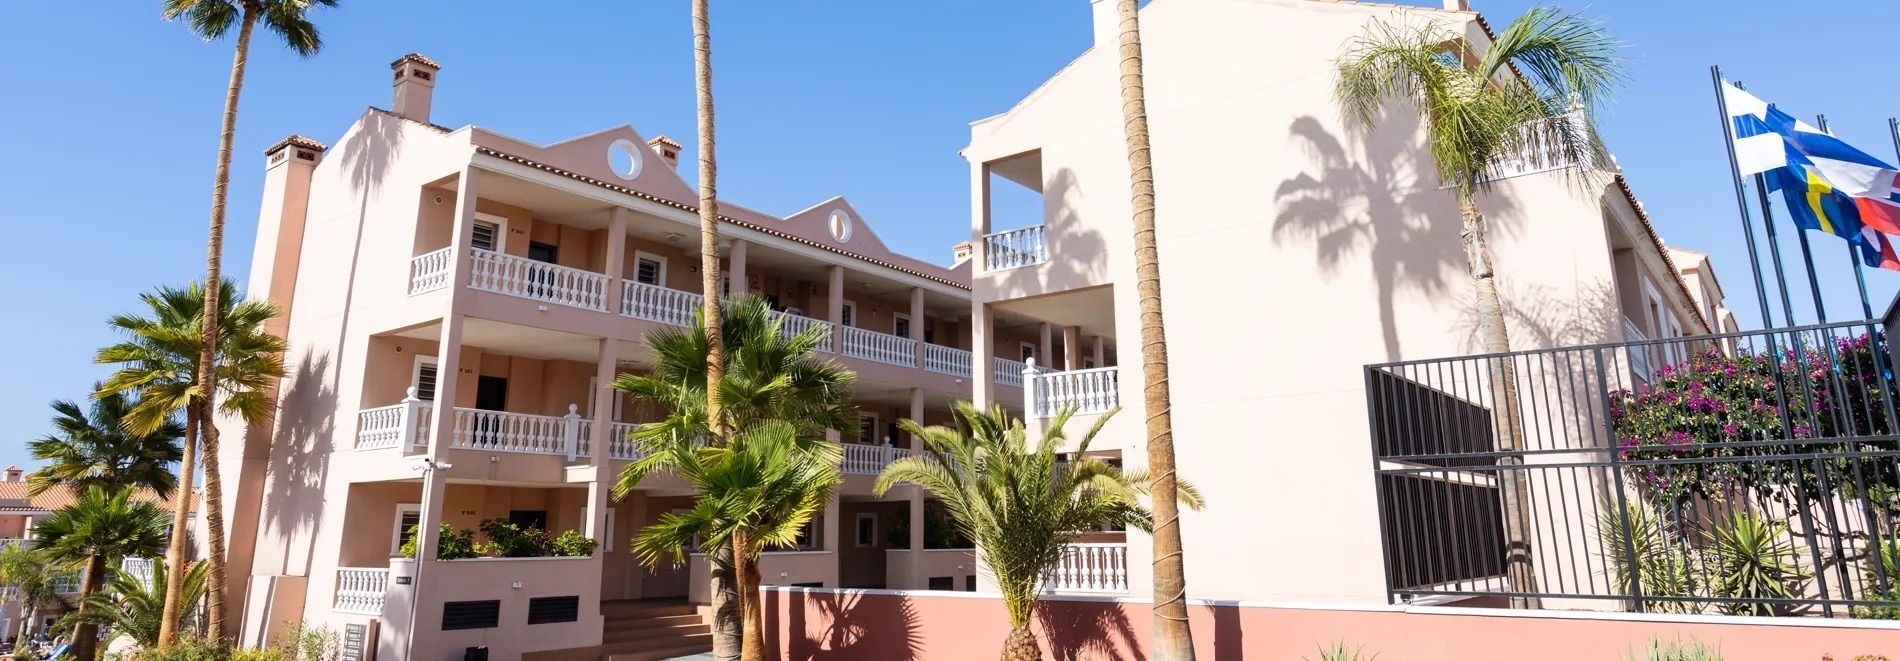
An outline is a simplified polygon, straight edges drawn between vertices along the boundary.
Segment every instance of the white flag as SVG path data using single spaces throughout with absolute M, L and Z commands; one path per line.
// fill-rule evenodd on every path
M 1729 116 L 1729 134 L 1734 136 L 1734 150 L 1737 161 L 1738 175 L 1747 176 L 1789 166 L 1788 148 L 1782 135 L 1772 132 L 1753 132 L 1740 130 L 1745 125 L 1765 125 L 1768 103 L 1724 80 L 1721 87 Z M 1797 130 L 1819 132 L 1815 127 L 1796 121 Z M 1742 117 L 1753 117 L 1761 122 L 1737 122 Z

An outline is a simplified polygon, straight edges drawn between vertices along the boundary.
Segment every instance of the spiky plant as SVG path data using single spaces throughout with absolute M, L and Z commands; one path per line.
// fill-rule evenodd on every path
M 1791 605 L 1770 603 L 1774 600 L 1791 600 L 1799 597 L 1810 575 L 1802 568 L 1798 551 L 1789 537 L 1789 525 L 1784 522 L 1770 520 L 1753 511 L 1736 510 L 1721 519 L 1717 525 L 1703 532 L 1712 582 L 1711 588 L 1716 598 L 1734 600 L 1723 605 L 1726 611 L 1740 615 L 1771 616 L 1790 612 Z
M 1690 613 L 1700 612 L 1703 608 L 1694 601 L 1666 598 L 1671 597 L 1692 598 L 1702 594 L 1702 571 L 1698 554 L 1648 506 L 1638 501 L 1627 502 L 1620 513 L 1615 503 L 1606 500 L 1599 508 L 1597 527 L 1608 564 L 1608 576 L 1621 594 L 1634 595 L 1640 590 L 1644 609 L 1649 612 Z

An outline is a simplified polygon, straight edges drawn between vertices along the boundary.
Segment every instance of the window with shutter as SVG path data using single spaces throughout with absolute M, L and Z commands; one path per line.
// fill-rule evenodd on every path
M 417 356 L 412 379 L 412 385 L 415 389 L 417 398 L 423 401 L 434 401 L 438 378 L 437 367 L 437 358 L 432 356 Z
M 642 258 L 636 261 L 636 281 L 643 284 L 658 286 L 660 282 L 660 273 L 661 265 L 656 261 Z
M 911 320 L 909 316 L 904 314 L 894 314 L 893 333 L 896 337 L 909 338 L 911 331 Z
M 879 419 L 877 415 L 872 413 L 860 413 L 860 430 L 858 436 L 859 442 L 865 444 L 876 444 L 880 442 L 877 436 Z
M 842 306 L 841 325 L 847 327 L 855 327 L 855 312 L 856 306 L 854 302 L 849 301 L 845 301 Z
M 413 529 L 421 524 L 420 504 L 404 503 L 396 505 L 395 524 L 392 539 L 391 555 L 400 555 L 402 546 L 414 536 Z
M 500 243 L 500 226 L 494 223 L 482 221 L 475 221 L 471 244 L 474 248 L 491 251 L 498 251 Z

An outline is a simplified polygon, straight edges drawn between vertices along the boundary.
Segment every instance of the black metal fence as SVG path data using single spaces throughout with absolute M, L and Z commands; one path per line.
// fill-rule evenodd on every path
M 1900 619 L 1900 439 L 1895 433 L 1894 373 L 1878 326 L 1856 322 L 1730 334 L 1374 365 L 1365 372 L 1387 587 L 1392 600 L 1488 601 L 1526 607 Z

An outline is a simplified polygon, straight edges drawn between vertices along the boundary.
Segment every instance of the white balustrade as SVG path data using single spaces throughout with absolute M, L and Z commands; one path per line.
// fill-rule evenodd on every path
M 704 299 L 701 294 L 646 284 L 628 280 L 624 284 L 620 315 L 684 327 L 693 326 L 695 312 L 703 306 Z
M 993 363 L 994 383 L 1001 385 L 1023 387 L 1023 374 L 1027 367 L 1025 363 L 1021 361 L 995 357 Z
M 889 446 L 847 443 L 843 445 L 843 458 L 840 468 L 841 472 L 848 474 L 879 475 L 886 466 L 898 459 L 909 454 L 908 450 Z
M 1052 417 L 1066 407 L 1074 407 L 1077 414 L 1095 414 L 1107 412 L 1119 406 L 1118 383 L 1119 368 L 1113 367 L 1065 371 L 1038 371 L 1032 360 L 1024 371 L 1024 402 L 1033 417 L 1042 418 Z
M 359 414 L 359 428 L 357 434 L 356 449 L 363 450 L 393 448 L 401 445 L 404 426 L 404 415 L 408 407 L 402 403 L 394 405 L 361 410 Z
M 1652 346 L 1646 345 L 1633 345 L 1626 348 L 1631 369 L 1638 378 L 1647 381 L 1652 378 L 1654 373 L 1650 355 Z M 1632 342 L 1644 342 L 1649 339 L 1631 321 L 1626 318 L 1624 324 L 1625 340 Z
M 912 367 L 916 365 L 916 342 L 908 338 L 848 326 L 843 328 L 843 355 L 850 357 L 901 366 Z
M 609 458 L 632 461 L 644 458 L 645 453 L 641 451 L 640 443 L 629 437 L 638 427 L 638 423 L 613 423 L 609 447 Z
M 781 323 L 781 332 L 789 334 L 801 334 L 813 328 L 819 328 L 823 331 L 817 351 L 828 352 L 832 351 L 831 338 L 831 323 L 798 315 L 780 312 L 776 314 Z
M 389 570 L 385 568 L 349 568 L 341 567 L 336 569 L 336 590 L 333 610 L 338 612 L 369 615 L 378 615 L 382 613 L 389 580 Z
M 1574 166 L 1590 169 L 1594 164 L 1588 154 L 1566 153 L 1562 146 L 1568 136 L 1573 142 L 1586 143 L 1592 139 L 1590 126 L 1580 111 L 1527 123 L 1520 130 L 1523 134 L 1523 143 L 1517 150 L 1499 157 L 1492 167 L 1486 178 L 1499 179 L 1561 169 Z
M 482 249 L 473 249 L 470 287 L 525 298 L 598 311 L 605 311 L 609 279 L 603 274 L 538 261 Z
M 544 416 L 462 408 L 454 409 L 453 430 L 449 447 L 489 451 L 578 456 L 581 417 L 575 412 L 575 406 L 571 405 L 568 416 Z
M 1035 265 L 1048 261 L 1048 253 L 1045 226 L 1039 225 L 984 235 L 985 251 L 985 271 L 996 271 Z
M 149 584 L 155 568 L 154 559 L 142 557 L 127 557 L 122 560 L 119 571 L 134 577 L 135 581 L 140 584 Z
M 409 294 L 413 295 L 445 288 L 451 276 L 450 249 L 444 248 L 412 258 L 412 276 Z
M 924 348 L 924 370 L 965 378 L 970 378 L 973 358 L 970 351 L 950 347 L 925 343 Z
M 80 591 L 79 579 L 75 576 L 64 576 L 53 579 L 52 584 L 53 589 L 56 594 L 74 594 Z
M 1128 570 L 1126 543 L 1072 543 L 1064 546 L 1061 557 L 1045 576 L 1043 589 L 1050 592 L 1092 592 L 1103 593 L 1126 592 L 1128 588 Z

